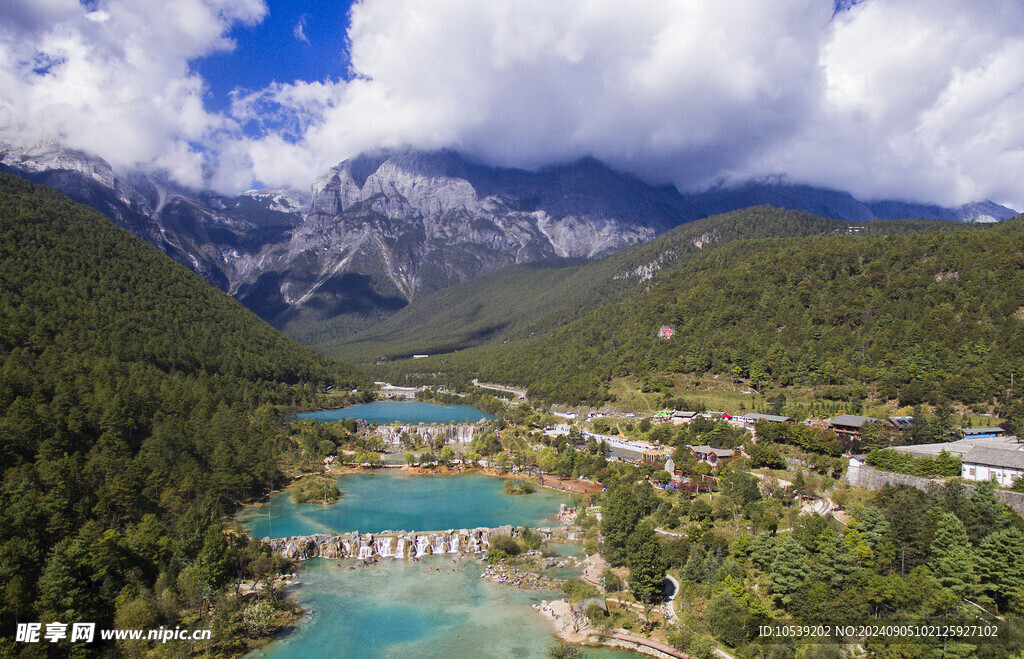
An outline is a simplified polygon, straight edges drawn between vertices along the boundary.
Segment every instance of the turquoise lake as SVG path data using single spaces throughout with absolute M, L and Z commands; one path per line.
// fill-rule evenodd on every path
M 471 423 L 496 417 L 471 406 L 461 405 L 440 405 L 419 401 L 375 401 L 332 410 L 300 413 L 295 415 L 295 419 L 304 420 L 309 419 L 322 422 L 332 422 L 347 418 L 354 418 L 381 425 L 394 423 L 413 424 L 429 424 L 433 423 L 450 424 Z
M 530 495 L 513 496 L 502 493 L 504 479 L 477 475 L 453 476 L 422 476 L 408 475 L 398 469 L 383 469 L 340 476 L 337 481 L 342 496 L 339 501 L 326 507 L 318 504 L 294 504 L 288 492 L 276 494 L 261 508 L 246 510 L 237 517 L 254 537 L 287 537 L 320 533 L 340 533 L 358 530 L 362 533 L 376 533 L 387 530 L 426 531 L 499 526 L 507 524 L 538 526 L 555 525 L 560 503 L 570 503 L 568 496 L 542 488 Z
M 484 567 L 471 559 L 456 560 L 449 556 L 426 556 L 418 562 L 390 559 L 353 570 L 345 569 L 355 562 L 317 559 L 304 562 L 294 595 L 308 615 L 271 645 L 249 656 L 270 659 L 308 659 L 314 657 L 547 657 L 547 648 L 555 641 L 542 617 L 530 605 L 561 596 L 558 592 L 518 590 L 479 579 Z M 276 494 L 269 505 L 242 513 L 237 519 L 256 537 L 279 537 L 358 530 L 363 533 L 387 530 L 427 531 L 506 525 L 552 526 L 560 504 L 570 502 L 562 493 L 542 489 L 531 495 L 513 496 L 502 493 L 503 479 L 483 476 L 413 476 L 394 469 L 342 475 L 337 482 L 344 496 L 334 505 L 293 504 L 289 493 Z M 615 659 L 640 656 L 616 649 L 589 650 L 587 657 Z M 576 553 L 578 546 L 563 543 L 554 548 L 561 554 Z
M 316 657 L 434 657 L 443 659 L 478 657 L 547 657 L 547 647 L 555 642 L 543 619 L 530 605 L 560 596 L 556 592 L 519 590 L 480 580 L 483 567 L 470 560 L 455 561 L 446 557 L 428 557 L 417 563 L 393 559 L 352 571 L 337 567 L 334 561 L 318 559 L 306 562 L 300 576 L 303 585 L 293 594 L 309 614 L 293 630 L 269 646 L 248 656 L 270 659 L 308 659 Z M 587 658 L 619 659 L 642 656 L 626 651 L 603 648 L 588 651 Z

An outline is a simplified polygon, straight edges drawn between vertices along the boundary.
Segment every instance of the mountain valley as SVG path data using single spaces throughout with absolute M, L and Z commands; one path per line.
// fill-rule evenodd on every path
M 455 152 L 384 152 L 346 160 L 313 183 L 308 192 L 285 190 L 250 191 L 234 196 L 192 192 L 156 176 L 137 173 L 121 177 L 103 160 L 51 144 L 28 148 L 0 145 L 0 168 L 54 188 L 96 209 L 197 272 L 281 330 L 308 344 L 334 343 L 374 326 L 414 301 L 439 290 L 509 266 L 581 262 L 605 256 L 630 245 L 647 242 L 673 228 L 701 218 L 756 205 L 769 205 L 855 222 L 901 217 L 987 222 L 1014 217 L 1014 211 L 987 201 L 954 209 L 892 201 L 862 203 L 846 193 L 772 181 L 685 195 L 670 187 L 655 187 L 589 159 L 533 171 L 497 168 L 471 163 Z

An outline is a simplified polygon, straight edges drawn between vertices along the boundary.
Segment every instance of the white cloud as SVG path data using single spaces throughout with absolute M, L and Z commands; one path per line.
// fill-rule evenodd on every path
M 624 5 L 614 2 L 552 3 L 543 1 L 495 2 L 376 0 L 354 6 L 349 34 L 354 81 L 330 84 L 330 99 L 304 135 L 311 161 L 321 167 L 365 149 L 382 146 L 453 147 L 491 163 L 529 167 L 590 155 L 653 179 L 696 185 L 716 179 L 722 167 L 797 132 L 823 78 L 816 61 L 821 36 L 831 14 L 830 6 L 817 0 L 784 0 L 770 4 L 749 0 L 692 2 L 678 6 L 652 0 Z M 284 86 L 274 90 L 274 95 L 288 106 Z
M 202 143 L 219 130 L 232 130 L 233 121 L 206 111 L 202 105 L 203 81 L 189 71 L 189 62 L 199 56 L 234 46 L 224 35 L 234 22 L 251 23 L 261 20 L 267 9 L 261 0 L 180 0 L 172 6 L 153 0 L 107 0 L 91 10 L 77 2 L 15 0 L 0 9 L 0 137 L 25 145 L 56 138 L 66 145 L 100 155 L 122 170 L 136 166 L 163 168 L 185 184 L 202 186 Z
M 118 164 L 158 163 L 195 183 L 204 156 L 217 165 L 213 184 L 223 189 L 248 187 L 255 178 L 270 185 L 305 185 L 339 160 L 376 147 L 455 148 L 488 163 L 532 167 L 591 155 L 655 182 L 672 182 L 686 189 L 783 173 L 791 180 L 846 189 L 863 198 L 895 197 L 952 204 L 986 197 L 1024 209 L 1024 123 L 1024 6 L 1017 0 L 965 3 L 958 0 L 865 0 L 835 15 L 830 0 L 691 0 L 687 2 L 584 0 L 565 4 L 541 0 L 363 0 L 352 8 L 349 34 L 352 80 L 275 84 L 259 91 L 237 91 L 227 117 L 205 112 L 200 101 L 203 82 L 187 69 L 190 59 L 232 45 L 224 36 L 232 23 L 259 21 L 266 9 L 259 0 L 190 0 L 171 12 L 153 0 L 101 2 L 91 19 L 76 2 L 15 0 L 0 13 L 13 38 L 0 42 L 0 131 L 9 136 L 59 132 L 75 146 L 93 150 Z M 43 77 L 31 70 L 52 63 Z
M 305 29 L 307 20 L 307 15 L 303 14 L 293 27 L 293 34 L 296 40 L 309 44 L 309 39 L 305 33 Z
M 863 198 L 904 197 L 954 204 L 988 197 L 1024 209 L 1024 191 L 1019 174 L 1024 163 L 1024 129 L 1019 121 L 1024 109 L 1024 6 L 1017 2 L 962 3 L 955 0 L 894 0 L 866 2 L 837 18 L 820 59 L 827 81 L 823 102 L 798 137 L 766 153 L 751 166 L 754 171 L 783 171 L 796 179 L 850 190 Z

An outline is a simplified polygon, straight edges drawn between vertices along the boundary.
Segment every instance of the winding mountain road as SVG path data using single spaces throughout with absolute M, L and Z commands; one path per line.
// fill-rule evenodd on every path
M 495 384 L 479 382 L 477 378 L 472 379 L 472 384 L 477 387 L 499 391 L 511 394 L 521 398 L 526 398 L 527 389 L 518 388 Z

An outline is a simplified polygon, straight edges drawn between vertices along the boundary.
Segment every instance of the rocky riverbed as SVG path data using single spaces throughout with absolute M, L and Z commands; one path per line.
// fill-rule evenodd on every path
M 516 588 L 530 590 L 559 589 L 565 580 L 543 575 L 539 571 L 558 568 L 573 568 L 581 566 L 581 562 L 573 557 L 543 557 L 538 551 L 531 551 L 516 560 L 517 564 L 513 565 L 505 561 L 498 562 L 487 566 L 481 576 L 482 579 Z

